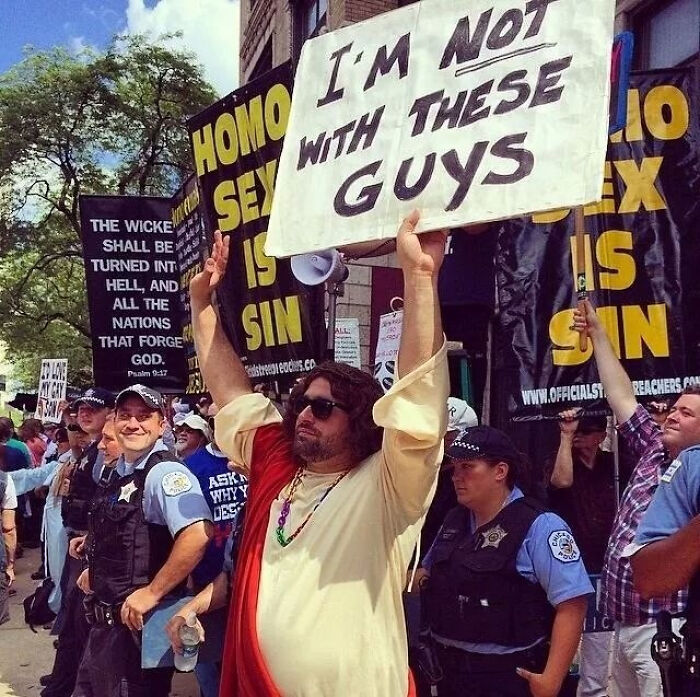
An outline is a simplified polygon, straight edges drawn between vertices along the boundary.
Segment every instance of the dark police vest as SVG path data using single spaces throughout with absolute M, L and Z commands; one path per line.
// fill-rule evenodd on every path
M 97 440 L 88 446 L 75 466 L 71 475 L 68 494 L 62 498 L 61 507 L 62 518 L 65 527 L 77 531 L 85 531 L 88 526 L 88 514 L 90 502 L 94 495 L 97 486 L 93 478 L 93 469 L 99 452 L 97 448 Z
M 537 502 L 521 497 L 506 506 L 494 519 L 471 534 L 469 511 L 461 505 L 449 512 L 433 548 L 429 582 L 424 595 L 426 616 L 433 634 L 453 641 L 496 644 L 509 647 L 526 647 L 551 634 L 553 611 L 541 586 L 526 579 L 516 571 L 517 554 L 532 523 L 544 510 Z
M 173 540 L 167 527 L 147 522 L 143 510 L 143 497 L 146 478 L 151 469 L 162 461 L 174 462 L 178 461 L 169 450 L 162 450 L 151 454 L 143 468 L 135 469 L 132 474 L 115 479 L 99 490 L 98 494 L 91 503 L 88 518 L 89 522 L 88 553 L 90 584 L 97 600 L 110 604 L 119 604 L 133 591 L 148 584 L 165 563 L 173 547 Z

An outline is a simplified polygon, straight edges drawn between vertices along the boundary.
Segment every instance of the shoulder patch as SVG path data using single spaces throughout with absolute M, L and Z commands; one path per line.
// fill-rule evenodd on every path
M 675 459 L 668 467 L 664 472 L 660 478 L 662 482 L 669 483 L 677 471 L 682 465 L 682 461 L 679 459 Z
M 180 471 L 175 472 L 170 472 L 164 475 L 162 481 L 162 488 L 166 495 L 171 496 L 176 496 L 189 491 L 192 487 L 192 483 L 188 475 Z
M 571 533 L 566 530 L 559 530 L 551 533 L 548 538 L 548 543 L 552 556 L 559 561 L 566 563 L 578 561 L 581 557 L 579 549 Z

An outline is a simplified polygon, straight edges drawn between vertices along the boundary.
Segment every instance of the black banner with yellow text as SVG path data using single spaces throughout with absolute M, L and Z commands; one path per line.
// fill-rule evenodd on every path
M 200 195 L 196 177 L 192 174 L 173 197 L 171 214 L 175 240 L 175 251 L 178 269 L 179 297 L 183 346 L 187 363 L 187 382 L 185 393 L 191 395 L 198 395 L 206 391 L 200 371 L 198 359 L 195 348 L 191 318 L 191 311 L 189 291 L 189 281 L 201 271 L 208 252 L 208 246 L 200 203 Z
M 279 381 L 284 384 L 313 367 L 322 354 L 323 292 L 300 284 L 292 275 L 289 260 L 278 260 L 265 255 L 264 247 L 278 165 L 291 105 L 292 79 L 291 64 L 286 63 L 232 93 L 190 120 L 189 127 L 193 156 L 202 196 L 202 208 L 209 237 L 217 229 L 231 237 L 228 269 L 218 293 L 219 308 L 225 328 L 253 382 Z
M 700 383 L 700 323 L 697 318 L 700 301 L 700 160 L 696 130 L 699 117 L 691 71 L 673 70 L 634 73 L 630 83 L 627 128 L 611 136 L 605 166 L 603 201 L 585 208 L 586 275 L 589 297 L 605 326 L 641 401 L 675 396 L 688 384 Z M 569 406 L 590 406 L 604 399 L 589 340 L 586 352 L 579 350 L 578 334 L 571 328 L 576 298 L 574 283 L 575 253 L 573 211 L 557 211 L 505 223 L 500 231 L 497 255 L 499 310 L 495 347 L 496 403 L 501 414 L 554 413 Z

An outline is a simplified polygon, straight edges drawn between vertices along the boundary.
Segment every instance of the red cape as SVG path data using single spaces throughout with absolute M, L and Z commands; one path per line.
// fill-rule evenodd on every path
M 219 697 L 281 697 L 268 671 L 258 643 L 256 623 L 257 603 L 263 552 L 271 505 L 281 491 L 291 480 L 296 470 L 290 443 L 284 436 L 280 424 L 259 427 L 254 438 L 244 530 L 235 571 L 222 663 L 222 671 Z M 415 697 L 415 687 L 409 671 L 409 688 L 408 697 Z

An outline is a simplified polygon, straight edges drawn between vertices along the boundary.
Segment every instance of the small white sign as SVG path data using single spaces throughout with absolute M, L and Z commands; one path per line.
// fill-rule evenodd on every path
M 35 418 L 45 422 L 59 423 L 61 419 L 60 403 L 66 399 L 67 377 L 67 369 L 68 363 L 67 359 L 42 359 L 41 371 Z
M 378 336 L 373 374 L 386 393 L 393 385 L 396 364 L 400 343 L 402 328 L 403 310 L 394 312 L 385 314 L 380 316 Z
M 336 318 L 335 335 L 335 361 L 345 363 L 361 370 L 361 356 L 360 343 L 359 320 L 356 318 Z
M 296 74 L 290 119 L 281 156 L 265 250 L 268 255 L 282 257 L 360 242 L 395 237 L 400 220 L 416 207 L 422 211 L 420 230 L 449 228 L 590 203 L 602 195 L 608 121 L 610 57 L 613 40 L 614 0 L 473 0 L 424 0 L 306 41 Z

